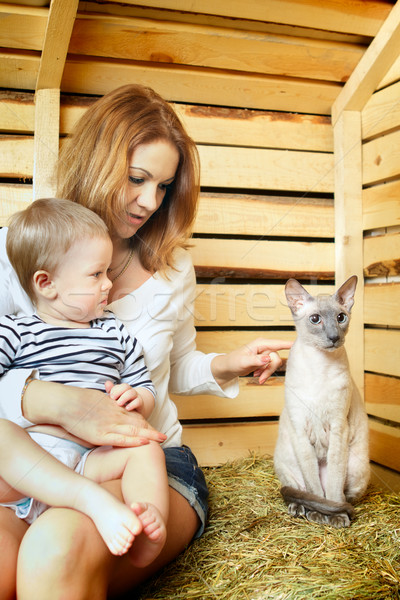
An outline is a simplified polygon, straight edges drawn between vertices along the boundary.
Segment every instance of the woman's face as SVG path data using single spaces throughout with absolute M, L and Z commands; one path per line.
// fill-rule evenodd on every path
M 116 235 L 124 239 L 129 238 L 135 234 L 161 205 L 168 187 L 173 183 L 179 163 L 179 154 L 177 149 L 171 142 L 162 139 L 144 145 L 138 146 L 129 158 L 129 179 L 125 193 L 126 202 L 125 212 L 116 228 Z

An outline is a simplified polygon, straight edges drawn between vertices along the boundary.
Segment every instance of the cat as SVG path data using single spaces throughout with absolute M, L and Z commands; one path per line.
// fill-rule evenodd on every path
M 297 280 L 289 279 L 285 287 L 285 293 L 297 329 L 297 338 L 289 353 L 285 381 L 285 401 L 279 422 L 278 438 L 274 454 L 274 469 L 282 485 L 281 493 L 290 513 L 294 516 L 304 516 L 310 521 L 337 527 L 348 527 L 354 516 L 353 503 L 363 495 L 368 485 L 370 476 L 368 430 L 368 419 L 362 399 L 351 378 L 346 351 L 343 344 L 348 328 L 358 277 L 352 276 L 332 295 L 311 296 Z

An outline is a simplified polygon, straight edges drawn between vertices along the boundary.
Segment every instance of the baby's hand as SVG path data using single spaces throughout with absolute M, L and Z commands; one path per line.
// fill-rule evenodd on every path
M 143 408 L 144 404 L 142 398 L 135 388 L 133 388 L 127 384 L 123 383 L 114 385 L 108 380 L 105 385 L 106 391 L 108 393 L 112 400 L 114 400 L 118 406 L 124 407 L 126 410 L 131 411 L 135 410 L 140 413 Z

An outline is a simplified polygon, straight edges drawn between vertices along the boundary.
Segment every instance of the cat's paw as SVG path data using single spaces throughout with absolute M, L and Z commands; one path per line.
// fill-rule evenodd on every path
M 327 522 L 327 516 L 315 510 L 306 510 L 305 512 L 305 516 L 310 522 L 314 522 L 320 524 L 326 524 Z
M 326 516 L 327 520 L 326 523 L 331 526 L 337 528 L 349 527 L 351 522 L 349 517 L 347 513 L 346 512 L 335 515 Z
M 287 505 L 288 511 L 288 513 L 292 516 L 296 517 L 300 517 L 305 516 L 306 510 L 304 506 L 300 504 L 293 502 L 292 502 Z

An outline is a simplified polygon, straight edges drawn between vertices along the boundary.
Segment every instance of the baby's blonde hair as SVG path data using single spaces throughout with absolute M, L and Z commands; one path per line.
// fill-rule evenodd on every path
M 54 273 L 66 253 L 74 243 L 83 239 L 97 237 L 105 238 L 109 237 L 107 226 L 101 218 L 92 211 L 77 203 L 69 200 L 53 198 L 35 200 L 26 209 L 14 214 L 11 218 L 7 234 L 6 249 L 10 262 L 17 274 L 21 285 L 33 303 L 35 303 L 35 296 L 33 282 L 33 276 L 36 271 L 43 270 Z

